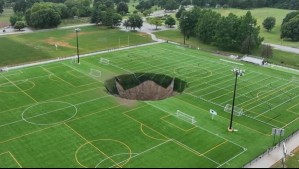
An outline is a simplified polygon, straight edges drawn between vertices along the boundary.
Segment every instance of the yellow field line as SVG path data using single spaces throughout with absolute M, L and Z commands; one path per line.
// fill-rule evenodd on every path
M 38 101 L 36 101 L 33 97 L 28 94 L 15 84 L 7 78 L 2 74 L 1 74 L 4 78 L 12 84 L 22 92 L 30 98 L 35 102 L 38 103 Z
M 274 90 L 274 92 L 269 92 L 268 94 L 262 95 L 265 96 L 258 99 L 253 99 L 255 100 L 251 99 L 245 102 L 251 102 L 244 105 L 241 103 L 241 105 L 240 103 L 241 107 L 245 107 L 252 104 L 253 103 L 254 103 L 262 99 L 272 95 L 282 90 L 283 89 L 290 87 L 288 86 L 293 86 L 291 85 L 287 85 L 287 86 L 277 89 Z
M 8 152 L 14 160 L 16 162 L 20 168 L 23 168 L 13 155 L 11 152 Z
M 143 124 L 140 124 L 140 129 L 143 134 L 148 137 L 155 140 L 159 140 L 166 141 L 166 139 L 161 139 L 153 137 L 145 133 L 143 129 Z M 145 125 L 145 127 L 146 127 L 146 126 Z
M 226 139 L 225 141 L 217 145 L 203 153 L 201 154 L 204 155 L 209 152 L 213 150 L 226 143 L 227 142 L 228 142 Z
M 173 139 L 171 139 L 159 132 L 154 129 L 153 129 L 150 127 L 146 125 L 132 117 L 126 114 L 127 112 L 131 112 L 129 111 L 127 111 L 123 113 L 124 115 L 137 122 L 147 127 L 153 131 L 154 131 L 162 136 L 166 138 L 166 140 L 172 140 L 173 142 L 187 150 L 188 150 L 193 153 L 199 156 L 201 156 L 201 154 L 197 151 L 193 149 L 178 141 Z
M 47 130 L 48 129 L 53 128 L 61 124 L 56 124 L 56 125 L 48 127 L 42 129 L 27 133 L 26 134 L 15 137 L 1 142 L 0 143 L 1 144 L 11 141 L 24 137 L 32 134 L 37 133 L 41 131 Z
M 63 124 L 68 127 L 70 129 L 80 137 L 87 142 L 97 150 L 109 159 L 114 163 L 120 168 L 123 168 L 109 156 L 107 155 L 97 147 L 94 145 L 80 134 L 71 127 L 65 123 Z

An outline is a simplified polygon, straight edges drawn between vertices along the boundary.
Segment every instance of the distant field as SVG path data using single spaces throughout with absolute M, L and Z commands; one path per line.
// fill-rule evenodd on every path
M 271 134 L 272 128 L 284 128 L 286 132 L 283 138 L 298 129 L 299 109 L 299 75 L 292 74 L 267 68 L 230 60 L 201 51 L 165 43 L 160 44 L 107 53 L 82 59 L 79 65 L 69 60 L 55 63 L 20 69 L 0 73 L 0 127 L 1 131 L 0 144 L 0 167 L 97 167 L 101 168 L 116 167 L 137 168 L 144 167 L 175 167 L 194 168 L 207 167 L 216 168 L 241 167 L 272 146 L 273 138 Z M 133 101 L 123 100 L 107 94 L 103 85 L 104 81 L 116 75 L 132 73 L 134 72 L 157 73 L 180 78 L 188 82 L 188 87 L 183 93 L 167 99 L 158 101 Z M 236 107 L 244 109 L 244 114 L 240 116 L 234 116 L 233 128 L 239 130 L 232 133 L 227 131 L 230 119 L 230 112 L 225 112 L 224 107 L 232 102 L 234 79 L 231 69 L 237 67 L 247 70 L 245 76 L 239 78 L 236 99 Z M 195 118 L 196 123 L 192 124 L 176 116 L 177 109 Z M 211 119 L 210 109 L 217 111 L 218 115 Z M 109 59 L 109 64 L 101 64 L 100 58 Z M 95 76 L 94 71 L 100 72 L 101 76 Z
M 0 28 L 4 26 L 10 25 L 10 20 L 9 22 L 10 16 L 14 15 L 13 14 L 13 10 L 11 9 L 5 8 L 3 13 L 1 14 L 0 15 Z
M 76 35 L 73 28 L 69 29 L 56 29 L 48 31 L 15 35 L 5 36 L 0 36 L 0 54 L 1 52 L 0 61 L 0 66 L 8 65 L 12 65 L 29 62 L 54 58 L 70 56 L 76 55 Z M 151 38 L 147 35 L 142 33 L 132 32 L 124 32 L 117 29 L 108 29 L 104 27 L 89 26 L 87 27 L 80 27 L 81 30 L 78 34 L 79 40 L 79 48 L 80 54 L 93 52 L 106 49 L 122 47 L 130 45 L 134 45 L 152 42 Z M 55 44 L 59 45 L 56 51 Z
M 280 38 L 280 30 L 282 21 L 288 13 L 292 11 L 293 10 L 289 10 L 270 8 L 260 8 L 256 9 L 250 10 L 252 14 L 257 20 L 258 25 L 261 27 L 260 36 L 265 38 L 264 42 L 282 45 L 288 46 L 297 47 L 299 48 L 299 42 L 295 42 L 283 41 Z M 263 28 L 262 24 L 265 18 L 269 17 L 271 16 L 276 18 L 276 25 L 272 31 L 268 32 Z M 230 12 L 235 14 L 239 16 L 246 14 L 247 10 L 235 9 L 230 8 L 228 9 L 213 9 L 216 11 L 225 16 L 229 14 Z

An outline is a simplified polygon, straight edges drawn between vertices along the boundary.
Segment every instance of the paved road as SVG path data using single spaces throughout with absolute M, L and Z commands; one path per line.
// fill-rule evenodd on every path
M 292 53 L 299 54 L 299 48 L 297 48 L 285 46 L 275 44 L 263 43 L 264 44 L 270 45 L 271 46 L 275 49 L 288 52 Z

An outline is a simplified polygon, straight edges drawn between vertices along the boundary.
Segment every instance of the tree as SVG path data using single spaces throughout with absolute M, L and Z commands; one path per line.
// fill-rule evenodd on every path
M 239 43 L 238 45 L 236 42 L 237 36 L 236 32 L 240 31 L 239 30 L 239 26 L 241 21 L 239 17 L 234 14 L 230 13 L 227 17 L 221 17 L 221 18 L 217 24 L 215 32 L 215 35 L 213 39 L 214 39 L 215 45 L 225 50 L 238 50 Z
M 176 24 L 176 23 L 175 19 L 171 16 L 167 16 L 166 20 L 165 21 L 166 26 L 167 24 L 171 29 L 172 26 Z
M 298 14 L 299 16 L 299 11 L 295 11 L 288 13 L 284 19 L 283 20 L 282 25 L 283 25 L 288 22 L 293 18 L 297 16 Z
M 122 2 L 118 3 L 116 11 L 118 11 L 116 12 L 122 15 L 124 15 L 128 13 L 129 11 L 128 10 L 128 6 L 125 2 Z
M 156 31 L 158 28 L 158 26 L 162 26 L 162 22 L 163 23 L 161 19 L 159 17 L 155 17 L 153 18 L 149 18 L 149 22 L 151 25 L 155 25 L 156 27 Z
M 273 51 L 271 46 L 269 45 L 262 45 L 262 51 L 261 55 L 268 63 L 268 59 L 273 57 Z
M 179 21 L 179 26 L 180 30 L 183 34 L 187 36 L 187 40 L 189 37 L 190 36 L 194 36 L 196 35 L 195 30 L 198 19 L 200 17 L 202 10 L 199 8 L 196 7 L 190 11 L 187 11 L 183 12 Z
M 2 0 L 0 0 L 0 14 L 3 13 L 4 9 L 4 1 Z
M 61 22 L 61 18 L 58 12 L 51 8 L 44 8 L 46 9 L 41 9 L 33 12 L 31 9 L 30 12 L 26 13 L 26 21 L 29 26 L 30 23 L 30 26 L 37 28 L 48 28 L 57 27 Z
M 181 3 L 181 5 L 185 6 L 190 5 L 191 5 L 191 0 L 183 0 Z
M 17 12 L 24 13 L 27 9 L 26 1 L 24 0 L 17 0 L 14 5 L 13 8 L 14 12 Z
M 299 41 L 299 15 L 297 15 L 297 16 L 293 18 L 286 23 L 283 24 L 281 28 L 281 38 L 291 39 L 293 41 Z
M 162 6 L 166 9 L 164 10 L 173 10 L 178 9 L 180 5 L 179 4 L 176 0 L 167 0 L 166 4 L 164 5 L 166 6 Z
M 203 42 L 208 44 L 212 42 L 216 32 L 216 27 L 218 22 L 221 17 L 222 16 L 218 13 L 211 10 L 203 10 L 202 13 L 201 17 L 198 20 L 196 27 L 196 33 L 198 38 Z
M 142 19 L 139 15 L 135 14 L 131 15 L 130 14 L 128 21 L 130 24 L 129 24 L 131 28 L 133 28 L 134 31 L 136 27 L 140 29 L 141 28 L 143 24 L 143 20 Z
M 17 21 L 14 26 L 14 29 L 18 29 L 19 31 L 24 28 L 25 28 L 25 22 L 23 21 Z
M 185 11 L 187 10 L 183 7 L 185 6 L 181 6 L 177 13 L 175 15 L 176 18 L 179 19 L 184 11 Z
M 239 26 L 239 30 L 237 33 L 236 43 L 239 44 L 241 44 L 239 50 L 240 51 L 244 53 L 250 54 L 250 51 L 256 48 L 260 45 L 263 40 L 264 39 L 259 36 L 260 27 L 258 25 L 257 27 L 257 22 L 255 18 L 253 18 L 250 11 L 249 11 L 243 16 L 241 16 L 241 21 Z M 246 44 L 248 46 L 243 46 Z
M 10 22 L 13 27 L 17 21 L 22 21 L 23 19 L 23 15 L 22 14 L 17 12 L 18 13 L 14 13 L 14 15 L 10 17 Z
M 263 22 L 263 26 L 268 32 L 272 30 L 274 28 L 276 21 L 277 20 L 273 17 L 267 17 Z

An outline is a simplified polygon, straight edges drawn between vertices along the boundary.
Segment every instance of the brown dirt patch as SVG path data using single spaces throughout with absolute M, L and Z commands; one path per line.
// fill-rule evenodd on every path
M 52 37 L 48 38 L 44 41 L 47 43 L 54 46 L 56 44 L 57 44 L 59 48 L 59 46 L 71 48 L 76 48 L 76 47 L 71 45 L 67 42 L 59 41 L 56 40 Z
M 124 98 L 116 97 L 117 101 L 122 105 L 129 107 L 136 107 L 137 103 L 138 103 L 137 100 L 129 100 Z
M 138 32 L 139 37 L 140 36 L 147 37 L 150 36 L 146 33 L 142 32 Z
M 2 28 L 6 27 L 10 25 L 10 23 L 6 22 L 0 22 L 0 28 Z
M 76 36 L 75 31 L 74 33 L 70 33 L 63 38 L 70 39 L 77 37 Z M 78 36 L 83 35 L 97 33 L 95 32 L 78 32 Z

